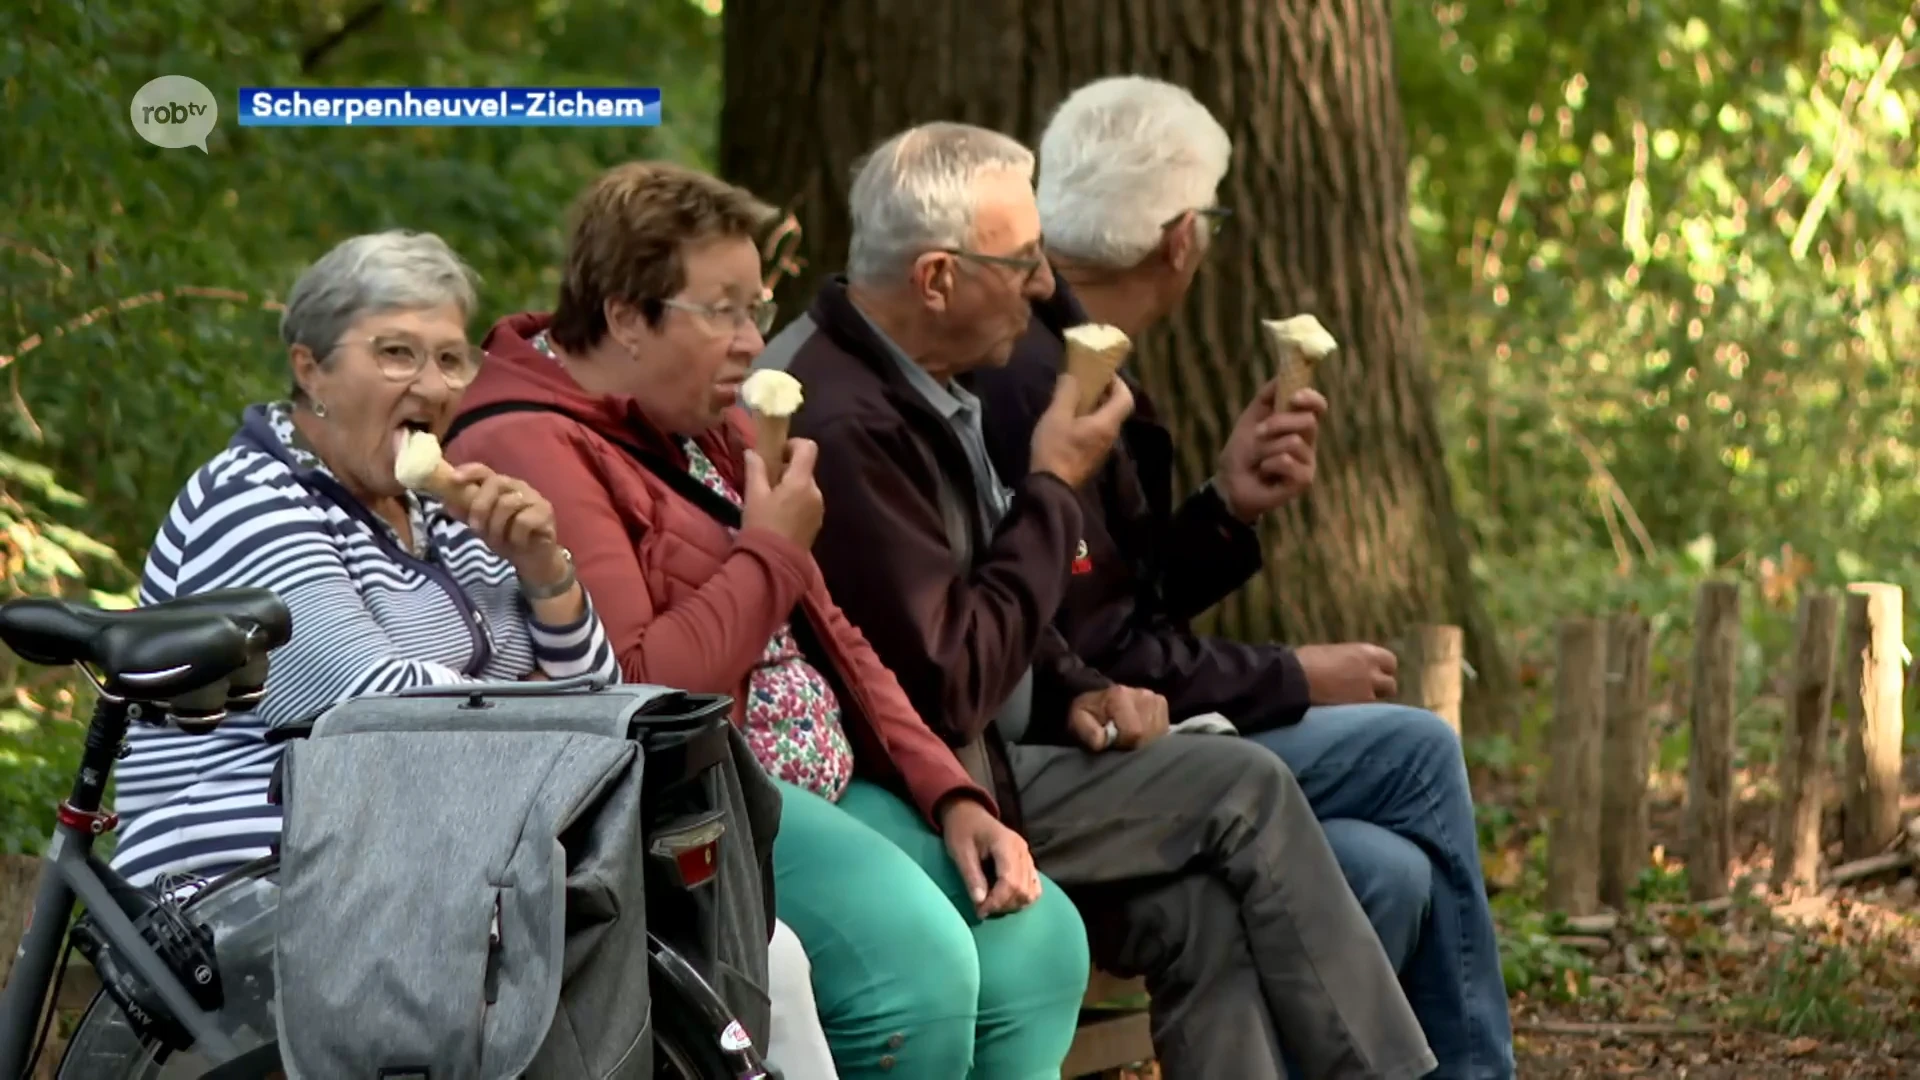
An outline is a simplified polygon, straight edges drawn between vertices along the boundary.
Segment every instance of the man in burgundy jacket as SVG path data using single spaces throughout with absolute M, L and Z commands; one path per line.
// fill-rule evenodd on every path
M 1441 1066 L 1435 1077 L 1512 1077 L 1508 1003 L 1479 863 L 1474 812 L 1458 736 L 1433 713 L 1394 704 L 1394 656 L 1373 644 L 1253 645 L 1193 634 L 1187 621 L 1235 590 L 1262 567 L 1258 518 L 1311 488 L 1318 415 L 1328 403 L 1312 390 L 1274 402 L 1271 385 L 1241 414 L 1210 482 L 1180 503 L 1173 496 L 1173 442 L 1141 388 L 1127 376 L 1136 407 L 1098 480 L 1080 491 L 1085 546 L 1055 623 L 1079 654 L 1114 679 L 1157 690 L 1168 698 L 1173 719 L 1218 712 L 1288 762 L 1325 825 L 1341 864 L 1395 960 Z M 1033 304 L 1033 319 L 1006 366 L 973 375 L 992 459 L 1004 476 L 1027 469 L 1028 445 L 1061 370 L 1067 328 L 1089 322 L 1116 325 L 1137 342 L 1182 303 L 1225 212 L 1214 202 L 1231 150 L 1226 132 L 1186 90 L 1131 76 L 1089 83 L 1062 103 L 1041 141 L 1038 204 L 1057 288 Z M 1256 449 L 1278 435 L 1278 455 Z
M 1237 737 L 1168 733 L 1164 699 L 1089 670 L 1051 627 L 1083 524 L 1074 489 L 1098 468 L 1130 404 L 1123 385 L 1091 417 L 1075 418 L 1072 379 L 1063 380 L 1031 439 L 1032 467 L 1001 479 L 986 456 L 977 403 L 955 377 L 1004 360 L 1030 318 L 1028 302 L 1050 291 L 1032 188 L 1033 154 L 1007 137 L 963 124 L 928 124 L 890 139 L 862 165 L 851 191 L 853 229 L 847 277 L 826 283 L 809 312 L 771 341 L 755 366 L 787 369 L 806 393 L 792 433 L 814 441 L 826 519 L 813 551 L 835 597 L 900 682 L 924 719 L 955 746 L 986 745 L 1003 812 L 1016 811 L 1038 866 L 1082 901 L 1096 961 L 1119 974 L 1145 974 L 1153 997 L 1155 1047 L 1167 1075 L 1279 1080 L 1282 1044 L 1310 1077 L 1418 1077 L 1435 1064 L 1391 965 L 1290 772 L 1277 757 Z

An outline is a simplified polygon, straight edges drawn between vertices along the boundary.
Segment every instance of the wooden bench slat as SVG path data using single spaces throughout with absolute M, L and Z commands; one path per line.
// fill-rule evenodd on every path
M 1096 968 L 1092 970 L 1086 994 L 1083 1000 L 1084 1006 L 1089 1008 L 1118 999 L 1128 999 L 1141 997 L 1147 993 L 1144 980 L 1138 978 L 1126 979 Z
M 1144 1012 L 1129 1012 L 1081 1023 L 1062 1071 L 1063 1080 L 1068 1080 L 1151 1060 L 1154 1056 L 1148 1015 Z

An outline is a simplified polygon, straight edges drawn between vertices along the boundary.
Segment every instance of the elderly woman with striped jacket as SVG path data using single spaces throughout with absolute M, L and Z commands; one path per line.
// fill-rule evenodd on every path
M 113 865 L 137 885 L 175 874 L 211 877 L 268 853 L 280 833 L 279 808 L 267 802 L 267 787 L 280 748 L 264 739 L 270 728 L 311 718 L 338 701 L 424 685 L 597 674 L 618 681 L 618 662 L 555 530 L 551 504 L 525 483 L 475 463 L 458 468 L 451 502 L 408 491 L 394 477 L 398 450 L 410 429 L 443 431 L 480 358 L 465 331 L 475 303 L 472 271 L 435 235 L 389 232 L 348 239 L 311 266 L 292 289 L 281 326 L 293 376 L 292 400 L 250 407 L 228 446 L 191 477 L 168 513 L 150 552 L 140 590 L 143 604 L 234 585 L 269 588 L 281 595 L 293 614 L 293 640 L 272 655 L 267 696 L 257 712 L 234 716 L 209 736 L 137 726 L 129 738 L 133 751 L 118 771 L 117 808 L 124 824 Z

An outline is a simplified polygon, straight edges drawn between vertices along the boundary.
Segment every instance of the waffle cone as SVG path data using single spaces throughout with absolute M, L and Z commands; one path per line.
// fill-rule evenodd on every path
M 1086 415 L 1094 410 L 1109 387 L 1124 356 L 1082 348 L 1069 343 L 1066 356 L 1066 372 L 1074 377 L 1079 398 L 1077 415 Z
M 435 497 L 452 509 L 464 511 L 468 502 L 466 486 L 462 484 L 454 477 L 453 465 L 443 460 L 436 464 L 431 474 L 421 486 L 421 489 Z
M 1279 348 L 1275 364 L 1275 377 L 1276 391 L 1274 400 L 1277 407 L 1285 408 L 1296 392 L 1314 386 L 1317 360 L 1297 347 L 1288 345 Z
M 777 485 L 782 477 L 786 460 L 791 417 L 753 414 L 756 431 L 756 449 L 766 465 L 769 485 Z

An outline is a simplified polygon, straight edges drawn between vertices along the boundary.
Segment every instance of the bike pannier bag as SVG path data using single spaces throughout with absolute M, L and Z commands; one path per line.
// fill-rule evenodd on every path
M 629 735 L 639 718 L 678 692 L 651 686 L 616 686 L 581 692 L 532 692 L 527 684 L 481 684 L 347 701 L 316 720 L 310 738 L 289 742 L 279 778 L 284 817 L 280 856 L 275 1009 L 285 1073 L 292 1080 L 564 1080 L 651 1077 L 641 744 Z M 764 997 L 767 912 L 758 880 L 760 857 L 738 780 L 730 766 L 715 785 L 728 824 L 716 886 L 724 899 L 717 959 Z M 742 1021 L 765 1032 L 764 1005 L 760 1015 Z

